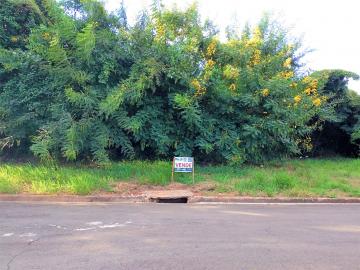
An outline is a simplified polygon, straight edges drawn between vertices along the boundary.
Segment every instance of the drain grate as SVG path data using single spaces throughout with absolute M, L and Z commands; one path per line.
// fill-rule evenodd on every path
M 188 203 L 188 197 L 179 197 L 175 198 L 151 198 L 150 201 L 158 203 Z

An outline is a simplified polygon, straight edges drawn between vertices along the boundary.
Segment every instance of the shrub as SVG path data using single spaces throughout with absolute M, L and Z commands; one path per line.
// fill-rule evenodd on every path
M 25 48 L 20 50 L 0 46 L 0 95 L 1 147 L 19 147 L 29 149 L 43 160 L 69 160 L 90 159 L 100 163 L 108 163 L 110 158 L 167 158 L 177 155 L 191 155 L 202 161 L 236 163 L 247 162 L 260 162 L 264 160 L 295 155 L 310 147 L 309 136 L 318 123 L 308 123 L 315 117 L 320 118 L 331 111 L 324 95 L 318 91 L 317 80 L 302 75 L 300 42 L 290 38 L 281 26 L 265 16 L 254 29 L 246 28 L 239 34 L 233 30 L 226 41 L 217 40 L 216 29 L 208 22 L 202 24 L 195 4 L 184 11 L 163 9 L 154 4 L 149 14 L 144 12 L 133 26 L 127 24 L 124 12 L 109 15 L 98 1 L 82 1 L 77 5 L 65 5 L 64 9 L 53 1 L 47 0 L 51 4 L 41 5 L 49 18 L 32 29 Z

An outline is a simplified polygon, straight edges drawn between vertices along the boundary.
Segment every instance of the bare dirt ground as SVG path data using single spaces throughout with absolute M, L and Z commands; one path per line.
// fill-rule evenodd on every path
M 125 182 L 115 183 L 114 189 L 114 193 L 125 196 L 138 196 L 143 194 L 148 191 L 152 191 L 154 190 L 158 191 L 169 190 L 187 190 L 191 192 L 195 195 L 214 195 L 229 196 L 233 196 L 237 193 L 227 193 L 225 194 L 216 192 L 216 187 L 217 187 L 216 183 L 206 182 L 199 183 L 191 186 L 179 183 L 172 183 L 168 185 L 164 186 L 160 186 L 146 185 L 134 183 Z

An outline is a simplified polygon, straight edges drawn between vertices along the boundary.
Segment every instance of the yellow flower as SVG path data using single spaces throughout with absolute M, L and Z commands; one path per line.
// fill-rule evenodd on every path
M 304 91 L 304 92 L 306 95 L 310 95 L 312 91 L 312 89 L 310 88 L 306 88 Z
M 200 83 L 197 79 L 193 79 L 191 82 L 191 85 L 197 90 L 201 88 L 201 84 Z
M 217 43 L 216 39 L 213 39 L 210 43 L 208 47 L 207 46 L 206 55 L 209 57 L 213 56 L 215 54 Z
M 299 103 L 301 100 L 302 99 L 300 95 L 298 95 L 294 97 L 294 99 L 295 103 Z
M 256 27 L 255 28 L 253 32 L 253 36 L 257 38 L 260 38 L 261 36 L 261 30 L 258 26 Z
M 306 84 L 307 84 L 307 88 L 304 91 L 305 94 L 310 95 L 312 94 L 317 95 L 318 80 L 316 79 L 314 79 L 308 76 L 307 76 L 303 78 L 302 82 Z
M 317 98 L 313 100 L 313 104 L 317 107 L 319 107 L 321 104 L 321 99 L 319 98 Z
M 156 25 L 156 33 L 155 40 L 158 41 L 162 40 L 165 36 L 165 28 L 163 24 L 159 22 Z
M 305 77 L 304 77 L 302 81 L 303 81 L 303 83 L 309 84 L 312 80 L 312 78 L 308 76 L 307 76 Z
M 297 83 L 296 82 L 292 82 L 290 85 L 291 88 L 296 88 L 297 87 Z
M 229 88 L 231 91 L 235 91 L 236 90 L 236 86 L 233 82 L 229 87 Z
M 45 40 L 50 40 L 50 34 L 48 32 L 44 32 L 42 35 Z
M 226 65 L 224 70 L 223 73 L 224 77 L 228 79 L 235 79 L 239 76 L 239 72 L 238 68 L 236 68 L 230 65 Z
M 286 79 L 288 79 L 294 76 L 294 72 L 292 71 L 284 71 L 286 72 L 282 72 L 281 71 L 280 76 Z
M 252 46 L 256 46 L 260 44 L 261 42 L 261 37 L 262 39 L 261 35 L 262 35 L 261 31 L 259 27 L 256 27 L 253 32 L 252 38 L 250 40 L 246 41 L 246 42 L 245 46 L 247 47 Z
M 193 79 L 191 82 L 191 86 L 196 90 L 195 95 L 195 96 L 199 96 L 205 94 L 206 90 L 207 89 L 203 86 L 201 84 L 197 79 Z
M 258 50 L 255 50 L 250 60 L 250 62 L 248 66 L 249 67 L 255 66 L 256 65 L 260 63 L 261 59 L 261 51 L 257 49 Z
M 287 68 L 291 68 L 292 59 L 291 58 L 287 58 L 283 64 L 283 67 Z
M 11 36 L 10 40 L 12 40 L 10 41 L 14 43 L 18 41 L 18 37 L 16 36 Z
M 262 95 L 265 97 L 269 95 L 270 93 L 269 89 L 266 88 L 262 90 Z
M 310 82 L 310 87 L 313 89 L 317 89 L 318 85 L 318 80 L 315 79 Z
M 206 68 L 211 69 L 214 67 L 215 63 L 216 62 L 211 59 L 209 59 L 206 63 Z

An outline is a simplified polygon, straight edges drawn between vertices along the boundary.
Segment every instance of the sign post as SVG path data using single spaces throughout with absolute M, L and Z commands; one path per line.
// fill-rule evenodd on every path
M 172 169 L 172 173 L 171 180 L 173 183 L 174 179 L 174 173 L 177 172 L 192 173 L 193 183 L 194 185 L 195 181 L 195 177 L 194 158 L 192 157 L 175 157 L 173 158 Z

